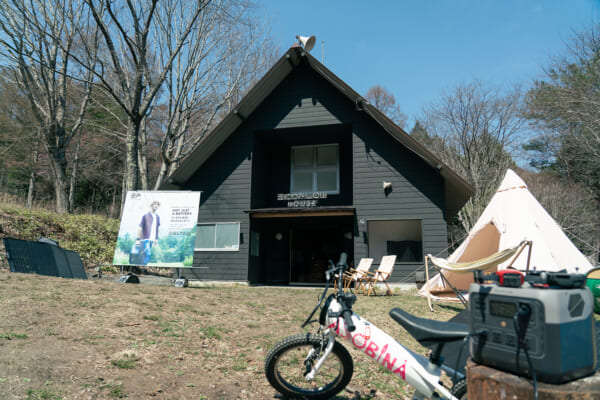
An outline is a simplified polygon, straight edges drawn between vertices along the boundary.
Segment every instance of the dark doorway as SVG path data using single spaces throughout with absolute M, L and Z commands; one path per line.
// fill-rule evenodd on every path
M 353 234 L 354 220 L 352 216 L 332 216 L 313 217 L 279 218 L 269 218 L 253 220 L 253 228 L 260 244 L 260 253 L 251 258 L 257 282 L 263 282 L 267 284 L 319 284 L 325 282 L 324 271 L 328 268 L 329 260 L 337 262 L 342 252 L 346 252 L 348 256 L 348 263 L 352 263 L 354 238 Z
M 290 246 L 289 228 L 279 225 L 277 226 L 271 226 L 264 230 L 262 235 L 263 239 L 261 245 L 266 274 L 266 283 L 275 284 L 289 284 Z
M 329 261 L 337 262 L 342 252 L 347 252 L 351 260 L 353 245 L 352 226 L 339 220 L 332 224 L 322 224 L 323 220 L 316 224 L 314 220 L 300 226 L 293 227 L 291 233 L 291 251 L 290 282 L 295 283 L 325 283 L 324 271 L 328 268 Z

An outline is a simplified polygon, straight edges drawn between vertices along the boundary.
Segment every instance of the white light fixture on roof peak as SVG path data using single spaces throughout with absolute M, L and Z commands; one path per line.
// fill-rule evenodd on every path
M 298 40 L 300 45 L 303 47 L 306 52 L 310 52 L 314 46 L 316 41 L 316 37 L 313 35 L 308 37 L 304 36 L 295 36 Z

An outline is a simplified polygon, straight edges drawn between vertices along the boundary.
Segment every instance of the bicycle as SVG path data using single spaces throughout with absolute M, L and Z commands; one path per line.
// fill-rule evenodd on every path
M 331 268 L 325 272 L 326 284 L 317 304 L 301 328 L 318 321 L 319 327 L 316 333 L 307 332 L 286 337 L 274 345 L 267 355 L 265 363 L 265 374 L 270 384 L 279 392 L 288 398 L 315 399 L 329 399 L 344 389 L 351 380 L 354 368 L 352 357 L 346 348 L 336 340 L 338 336 L 347 340 L 355 347 L 390 371 L 416 390 L 412 399 L 434 398 L 453 400 L 466 399 L 466 380 L 465 375 L 445 364 L 441 355 L 444 344 L 467 339 L 470 330 L 466 324 L 440 321 L 419 318 L 399 308 L 390 310 L 390 316 L 402 326 L 422 345 L 435 344 L 434 350 L 426 357 L 409 350 L 386 333 L 352 311 L 357 296 L 343 291 L 342 276 L 346 266 L 346 256 L 343 252 L 337 265 L 330 261 Z M 442 371 L 452 377 L 453 385 L 448 390 L 440 381 Z M 337 279 L 337 292 L 327 295 L 332 279 Z M 311 319 L 321 307 L 318 320 Z

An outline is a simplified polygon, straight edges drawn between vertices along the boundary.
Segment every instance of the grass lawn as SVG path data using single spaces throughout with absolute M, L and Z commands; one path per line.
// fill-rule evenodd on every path
M 200 399 L 273 399 L 279 395 L 269 385 L 264 375 L 264 359 L 271 346 L 283 337 L 301 332 L 300 326 L 316 303 L 320 290 L 313 288 L 299 288 L 224 286 L 189 288 L 127 284 L 104 280 L 83 281 L 13 273 L 0 269 L 0 354 L 0 399 L 111 399 L 115 398 Z M 463 308 L 459 305 L 437 305 L 434 313 L 428 312 L 426 299 L 416 296 L 414 291 L 398 292 L 391 296 L 366 297 L 359 295 L 354 310 L 415 351 L 425 354 L 428 350 L 421 347 L 387 315 L 391 308 L 400 307 L 419 316 L 447 321 Z M 355 372 L 347 391 L 340 393 L 337 399 L 370 399 L 375 393 L 377 400 L 410 398 L 411 390 L 389 372 L 349 345 L 343 344 L 353 353 Z

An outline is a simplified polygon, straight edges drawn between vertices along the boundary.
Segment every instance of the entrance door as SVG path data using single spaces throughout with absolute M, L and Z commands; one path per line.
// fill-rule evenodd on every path
M 273 226 L 265 230 L 261 240 L 261 251 L 264 256 L 266 276 L 266 282 L 273 284 L 289 284 L 289 269 L 290 261 L 289 250 L 290 244 L 289 231 L 282 227 Z
M 328 267 L 330 259 L 336 263 L 342 251 L 347 251 L 344 241 L 344 230 L 339 227 L 319 229 L 314 226 L 310 228 L 303 228 L 297 227 L 292 230 L 292 255 L 290 277 L 291 283 L 320 283 L 325 282 L 324 272 Z
M 263 282 L 269 284 L 316 284 L 324 282 L 324 272 L 328 267 L 329 260 L 337 262 L 342 252 L 346 252 L 350 263 L 353 256 L 353 217 L 338 217 L 277 218 L 253 221 L 251 229 L 256 233 L 254 239 L 259 245 L 259 251 L 250 256 L 253 270 L 250 274 L 257 282 Z

